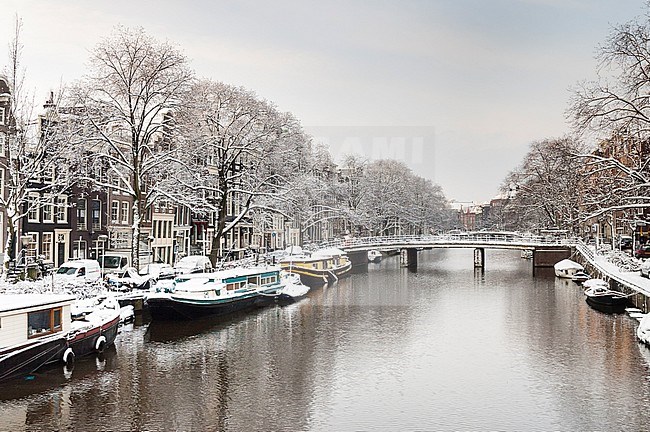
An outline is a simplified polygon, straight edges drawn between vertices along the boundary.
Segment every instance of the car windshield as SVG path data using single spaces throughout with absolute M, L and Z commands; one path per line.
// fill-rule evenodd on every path
M 73 267 L 61 267 L 57 270 L 57 274 L 74 275 L 76 272 L 77 268 Z
M 102 267 L 109 269 L 115 269 L 120 267 L 120 257 L 118 256 L 106 256 L 102 257 Z

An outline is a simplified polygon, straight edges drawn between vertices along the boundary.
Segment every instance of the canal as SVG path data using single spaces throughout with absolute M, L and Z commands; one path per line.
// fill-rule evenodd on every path
M 400 269 L 398 257 L 391 257 L 330 287 L 313 291 L 308 299 L 286 307 L 273 307 L 223 321 L 184 322 L 126 325 L 113 348 L 103 358 L 79 361 L 69 377 L 58 367 L 0 389 L 0 430 L 226 430 L 230 431 L 479 430 L 650 430 L 650 351 L 634 339 L 635 321 L 625 315 L 608 315 L 589 309 L 577 284 L 557 279 L 548 271 L 532 276 L 531 262 L 520 258 L 517 251 L 487 251 L 485 274 L 473 271 L 471 250 L 437 250 L 420 252 L 418 272 Z

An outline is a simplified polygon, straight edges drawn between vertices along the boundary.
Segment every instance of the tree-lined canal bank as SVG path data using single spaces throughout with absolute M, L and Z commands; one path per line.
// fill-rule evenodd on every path
M 604 315 L 588 307 L 578 284 L 554 278 L 552 271 L 531 273 L 530 262 L 519 258 L 519 251 L 488 251 L 489 266 L 483 274 L 472 269 L 472 250 L 438 250 L 421 252 L 417 273 L 400 268 L 398 257 L 385 258 L 381 264 L 370 265 L 368 273 L 355 274 L 328 288 L 313 290 L 306 300 L 286 307 L 275 307 L 225 320 L 146 324 L 123 328 L 115 347 L 102 359 L 79 362 L 68 379 L 59 368 L 35 375 L 35 379 L 1 391 L 0 429 L 16 430 L 52 429 L 171 430 L 495 430 L 644 430 L 650 428 L 650 416 L 644 402 L 650 398 L 648 386 L 650 351 L 635 340 L 636 321 L 625 315 Z

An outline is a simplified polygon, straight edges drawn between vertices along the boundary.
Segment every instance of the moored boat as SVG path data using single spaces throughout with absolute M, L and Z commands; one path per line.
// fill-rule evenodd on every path
M 290 256 L 280 262 L 282 269 L 288 272 L 298 274 L 304 284 L 313 288 L 317 287 L 321 287 L 326 284 L 336 282 L 340 278 L 349 274 L 353 265 L 346 254 L 340 249 L 331 248 L 317 251 L 310 255 Z
M 368 251 L 368 261 L 371 263 L 378 263 L 382 260 L 382 256 L 381 252 L 375 249 Z
M 0 295 L 0 381 L 27 375 L 37 370 L 46 364 L 60 361 L 63 353 L 67 346 L 71 320 L 70 315 L 71 304 L 75 300 L 74 296 L 53 294 L 16 294 L 16 295 Z
M 72 320 L 67 338 L 68 342 L 67 346 L 62 356 L 63 362 L 69 365 L 77 358 L 86 356 L 95 353 L 101 353 L 108 347 L 114 344 L 118 331 L 121 315 L 121 309 L 117 300 L 113 297 L 108 297 L 104 299 L 99 299 L 97 304 L 92 306 L 87 313 L 84 313 L 77 319 Z
M 572 277 L 571 279 L 575 282 L 577 283 L 581 283 L 591 279 L 591 276 L 587 273 L 583 271 L 577 271 Z
M 587 288 L 584 292 L 588 304 L 598 310 L 605 312 L 623 312 L 628 303 L 629 296 L 624 293 L 610 289 L 608 285 L 600 284 L 594 284 Z
M 178 275 L 170 288 L 160 292 L 149 293 L 145 299 L 153 320 L 164 319 L 193 319 L 211 315 L 216 316 L 223 315 L 267 305 L 272 303 L 277 292 L 282 286 L 280 282 L 280 268 L 276 266 L 263 266 L 247 268 L 240 267 L 211 273 L 202 273 Z
M 299 275 L 294 273 L 289 273 L 282 270 L 282 286 L 276 293 L 275 301 L 281 304 L 287 304 L 295 302 L 305 297 L 311 289 L 302 283 Z
M 578 263 L 568 259 L 565 259 L 560 261 L 554 265 L 555 275 L 562 278 L 572 278 L 575 273 L 580 271 L 584 271 L 584 267 Z

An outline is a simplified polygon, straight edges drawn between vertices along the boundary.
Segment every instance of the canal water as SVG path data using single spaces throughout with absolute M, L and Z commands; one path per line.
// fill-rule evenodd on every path
M 636 321 L 625 315 L 607 315 L 590 309 L 577 285 L 555 278 L 551 272 L 539 272 L 533 277 L 531 263 L 512 251 L 488 251 L 483 275 L 472 268 L 472 250 L 420 251 L 418 272 L 401 269 L 397 257 L 391 257 L 330 287 L 313 291 L 308 299 L 289 306 L 264 309 L 224 321 L 145 323 L 123 327 L 114 347 L 102 358 L 79 361 L 68 377 L 59 366 L 26 380 L 0 387 L 0 430 L 207 430 L 250 431 L 565 430 L 650 430 L 650 351 L 634 340 Z

